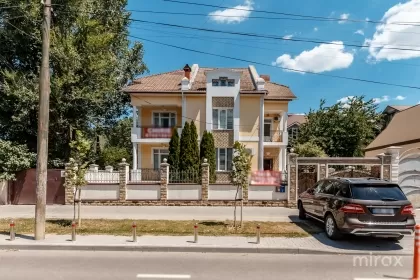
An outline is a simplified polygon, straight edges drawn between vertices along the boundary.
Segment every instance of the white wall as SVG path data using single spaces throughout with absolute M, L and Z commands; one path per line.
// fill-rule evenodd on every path
M 8 181 L 3 180 L 1 181 L 0 182 L 0 205 L 6 205 L 8 201 L 7 202 L 8 194 Z
M 284 193 L 277 192 L 275 191 L 276 187 L 274 186 L 249 186 L 248 193 L 248 200 L 287 200 L 287 188 Z
M 134 184 L 130 184 L 126 186 L 126 200 L 160 200 L 160 185 L 148 185 Z
M 170 184 L 167 188 L 167 200 L 199 200 L 201 199 L 202 187 L 201 185 L 191 185 L 187 184 L 183 185 Z
M 117 184 L 90 184 L 83 187 L 82 186 L 81 195 L 81 199 L 84 200 L 118 200 L 119 198 L 119 185 Z
M 236 187 L 232 185 L 209 185 L 208 196 L 208 200 L 234 200 L 235 198 L 236 191 Z M 242 198 L 242 194 L 239 190 L 238 197 L 238 198 Z

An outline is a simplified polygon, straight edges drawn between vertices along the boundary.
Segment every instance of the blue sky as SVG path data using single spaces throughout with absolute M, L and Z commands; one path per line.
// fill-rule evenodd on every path
M 315 40 L 321 43 L 312 43 L 239 36 L 169 27 L 137 22 L 132 24 L 130 30 L 131 35 L 197 50 L 259 62 L 266 64 L 329 75 L 340 76 L 420 87 L 420 1 L 362 0 L 343 1 L 329 0 L 316 1 L 306 0 L 287 1 L 283 0 L 184 0 L 190 2 L 201 3 L 249 10 L 226 10 L 222 8 L 208 7 L 166 2 L 162 0 L 129 0 L 128 10 L 177 12 L 205 14 L 198 16 L 175 15 L 132 12 L 132 18 L 142 20 L 227 31 L 253 33 L 278 36 L 295 39 Z M 368 98 L 374 98 L 382 110 L 387 105 L 413 105 L 420 102 L 420 90 L 346 80 L 323 76 L 286 71 L 270 66 L 255 65 L 259 74 L 269 74 L 272 81 L 289 86 L 298 98 L 290 104 L 289 111 L 295 113 L 306 113 L 311 108 L 317 108 L 321 98 L 326 98 L 328 105 L 348 96 L 364 95 Z M 247 67 L 249 63 L 185 51 L 144 41 L 145 59 L 151 74 L 180 69 L 187 63 L 210 67 Z M 341 21 L 289 20 L 256 19 L 251 17 L 292 17 L 274 14 L 260 13 L 255 10 L 260 10 L 345 19 Z M 390 48 L 418 49 L 419 51 L 397 50 Z M 369 49 L 349 45 L 370 45 Z M 365 22 L 366 20 L 381 21 L 381 24 Z M 360 22 L 350 22 L 354 19 L 361 20 Z

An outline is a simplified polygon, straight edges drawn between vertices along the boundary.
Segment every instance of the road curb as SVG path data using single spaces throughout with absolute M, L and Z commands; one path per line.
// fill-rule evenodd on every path
M 303 248 L 286 248 L 236 247 L 226 247 L 204 246 L 158 246 L 136 245 L 94 245 L 68 244 L 0 244 L 0 250 L 38 250 L 85 251 L 105 251 L 150 252 L 174 252 L 197 253 L 232 253 L 261 254 L 283 254 L 328 255 L 381 255 L 404 256 L 411 256 L 414 254 L 410 253 L 389 251 L 344 251 L 322 250 Z

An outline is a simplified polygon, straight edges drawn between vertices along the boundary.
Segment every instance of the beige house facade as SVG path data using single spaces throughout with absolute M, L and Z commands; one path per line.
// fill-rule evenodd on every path
M 133 124 L 131 138 L 133 145 L 133 156 L 132 169 L 158 169 L 164 158 L 168 157 L 168 148 L 173 128 L 177 128 L 180 135 L 185 122 L 194 121 L 197 127 L 199 142 L 205 130 L 212 132 L 215 140 L 217 167 L 217 172 L 226 172 L 232 169 L 233 144 L 236 140 L 244 143 L 253 155 L 252 170 L 261 170 L 286 171 L 288 136 L 288 103 L 296 98 L 290 89 L 286 86 L 271 82 L 269 75 L 259 75 L 255 67 L 251 65 L 246 68 L 216 68 L 200 67 L 196 64 L 175 71 L 148 76 L 136 80 L 123 90 L 130 95 L 133 108 Z

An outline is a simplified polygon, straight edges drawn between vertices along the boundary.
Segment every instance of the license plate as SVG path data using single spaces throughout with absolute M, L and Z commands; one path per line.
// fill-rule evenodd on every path
M 393 215 L 395 213 L 393 208 L 371 208 L 371 210 L 372 214 L 387 215 Z

